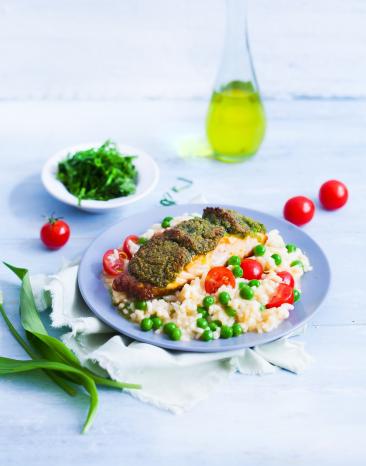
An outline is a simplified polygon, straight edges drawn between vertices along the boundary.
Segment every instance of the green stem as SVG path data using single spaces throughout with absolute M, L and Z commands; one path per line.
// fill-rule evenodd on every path
M 0 312 L 5 322 L 13 336 L 23 348 L 32 359 L 36 359 L 37 355 L 33 352 L 31 348 L 21 336 L 17 331 L 10 320 L 9 319 L 4 309 L 2 304 L 0 304 Z
M 141 389 L 141 385 L 139 384 L 134 384 L 115 381 L 114 380 L 101 377 L 97 376 L 90 371 L 84 369 L 84 373 L 85 372 L 94 380 L 97 385 L 107 386 L 108 387 L 122 389 Z

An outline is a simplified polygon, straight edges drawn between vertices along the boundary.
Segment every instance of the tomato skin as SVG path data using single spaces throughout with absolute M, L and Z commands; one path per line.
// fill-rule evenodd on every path
M 217 267 L 213 267 L 208 273 L 205 280 L 205 289 L 207 293 L 212 294 L 216 292 L 222 285 L 226 285 L 230 286 L 234 288 L 236 283 L 235 278 L 231 270 L 223 266 L 219 266 Z
M 261 264 L 261 263 L 254 259 L 247 258 L 242 260 L 241 265 L 242 270 L 243 268 L 243 277 L 248 280 L 256 279 L 260 279 L 263 273 L 263 268 Z
M 315 209 L 314 202 L 310 199 L 304 196 L 295 196 L 297 197 L 290 198 L 285 204 L 283 212 L 284 218 L 290 222 L 298 226 L 301 226 L 311 221 L 314 215 Z
M 116 276 L 123 272 L 125 268 L 126 261 L 128 260 L 125 252 L 120 249 L 109 249 L 104 253 L 102 261 L 103 265 L 103 270 L 107 275 Z M 116 250 L 118 253 L 118 260 L 116 257 Z
M 283 283 L 290 286 L 290 287 L 294 288 L 295 284 L 292 274 L 286 271 L 281 271 L 283 272 L 277 272 L 277 275 L 282 279 L 282 283 Z
M 280 283 L 276 291 L 276 294 L 274 295 L 266 306 L 267 309 L 274 307 L 278 307 L 285 303 L 292 304 L 294 303 L 294 292 L 292 287 L 286 284 L 282 283 Z
M 319 195 L 319 200 L 323 207 L 327 210 L 335 210 L 340 208 L 344 206 L 348 199 L 348 190 L 345 184 L 337 180 L 328 180 L 320 186 Z
M 125 254 L 127 255 L 128 259 L 131 259 L 132 255 L 133 255 L 130 249 L 129 241 L 130 243 L 130 241 L 137 244 L 138 242 L 139 237 L 135 235 L 130 235 L 126 237 L 123 243 L 122 249 Z
M 68 224 L 64 221 L 56 218 L 51 217 L 47 223 L 42 226 L 40 233 L 40 237 L 45 246 L 50 249 L 55 250 L 60 248 L 66 244 L 69 239 L 70 235 L 70 228 Z

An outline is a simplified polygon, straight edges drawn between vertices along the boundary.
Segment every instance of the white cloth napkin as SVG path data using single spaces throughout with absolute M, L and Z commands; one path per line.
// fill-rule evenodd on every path
M 130 391 L 132 396 L 161 408 L 177 413 L 182 413 L 209 395 L 211 391 L 236 371 L 248 375 L 259 375 L 270 374 L 281 368 L 297 373 L 303 370 L 312 359 L 304 350 L 303 343 L 290 338 L 286 338 L 254 348 L 222 353 L 175 353 L 147 344 L 129 340 L 119 335 L 93 315 L 82 300 L 77 285 L 77 264 L 64 267 L 58 274 L 50 276 L 38 275 L 30 278 L 39 310 L 51 309 L 51 325 L 56 328 L 69 327 L 71 331 L 61 336 L 62 340 L 78 357 L 83 364 L 96 371 L 106 371 L 112 379 L 142 384 L 142 389 Z

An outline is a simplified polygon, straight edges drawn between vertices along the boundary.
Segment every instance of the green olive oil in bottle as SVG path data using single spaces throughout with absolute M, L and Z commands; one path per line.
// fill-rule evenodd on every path
M 208 141 L 217 159 L 226 162 L 237 162 L 242 161 L 255 154 L 259 148 L 264 137 L 266 125 L 266 119 L 252 63 L 246 29 L 246 9 L 245 0 L 226 0 L 227 12 L 227 27 L 226 38 L 222 61 L 214 91 L 211 98 L 206 121 L 206 130 Z

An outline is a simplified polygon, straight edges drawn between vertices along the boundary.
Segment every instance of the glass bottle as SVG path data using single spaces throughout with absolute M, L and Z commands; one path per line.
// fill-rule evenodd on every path
M 206 122 L 206 130 L 208 141 L 216 158 L 225 162 L 237 162 L 242 161 L 256 153 L 264 137 L 266 124 L 265 115 L 260 95 L 250 52 L 247 30 L 246 13 L 246 0 L 226 0 L 227 17 L 225 42 L 222 59 L 208 111 Z

